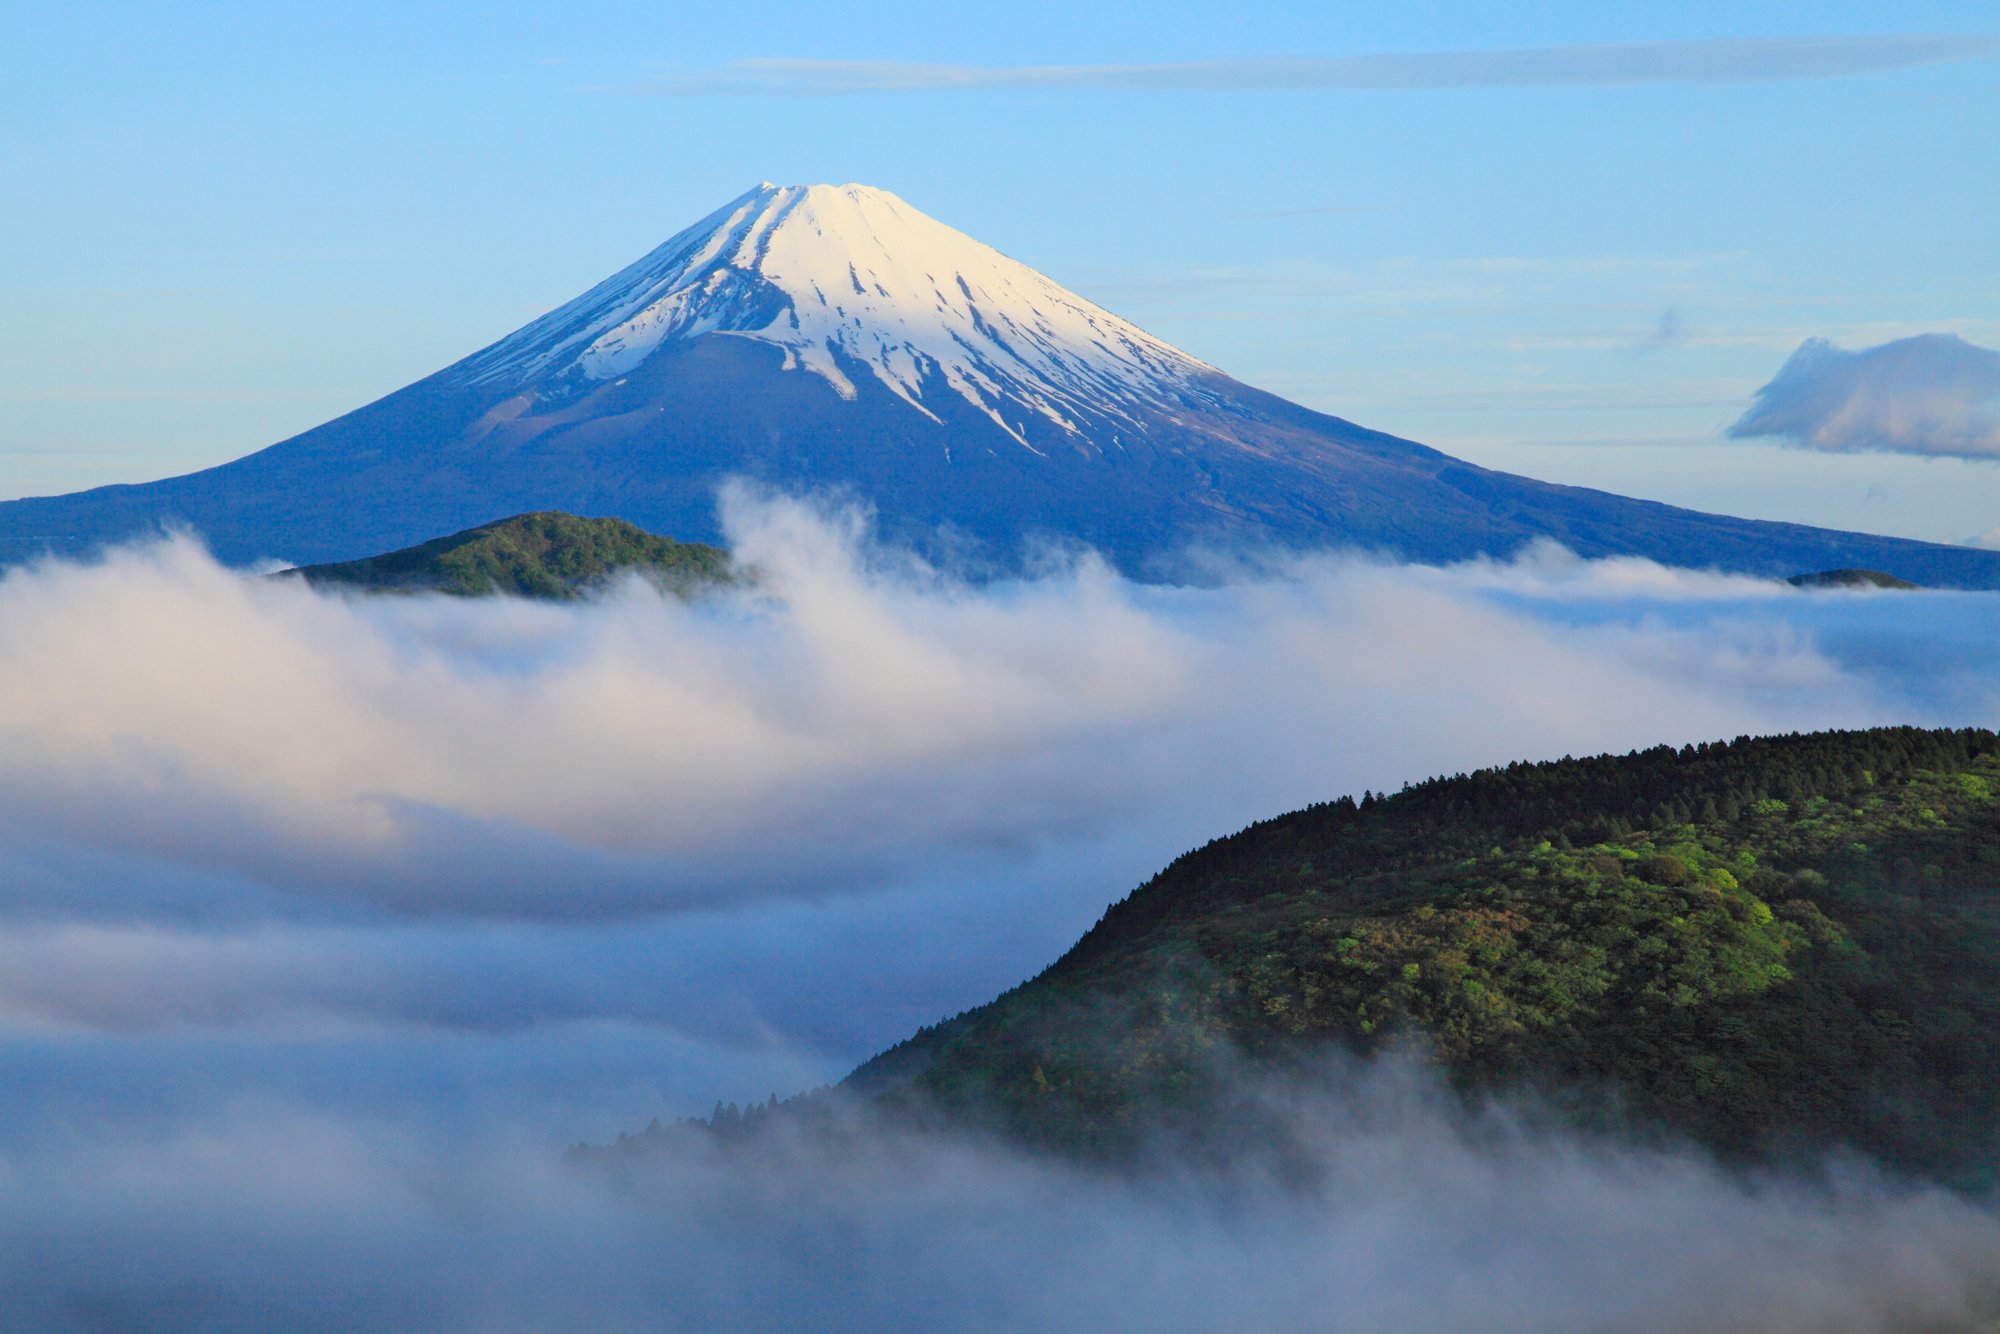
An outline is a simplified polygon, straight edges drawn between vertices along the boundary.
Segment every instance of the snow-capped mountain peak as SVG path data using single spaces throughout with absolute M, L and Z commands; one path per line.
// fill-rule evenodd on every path
M 782 349 L 785 368 L 822 377 L 846 399 L 856 396 L 855 375 L 868 374 L 927 417 L 939 392 L 960 396 L 1030 449 L 1026 422 L 1034 418 L 1073 433 L 1081 416 L 1135 419 L 1185 401 L 1192 380 L 1213 369 L 990 247 L 927 216 L 888 192 L 860 185 L 780 186 L 764 183 L 682 232 L 628 268 L 462 364 L 455 377 L 466 384 L 529 386 L 617 379 L 670 343 L 712 333 L 747 338 Z
M 954 573 L 1039 569 L 1054 544 L 1098 551 L 1132 575 L 1216 577 L 1218 555 L 1348 547 L 1429 562 L 1504 555 L 1551 536 L 1582 555 L 1627 555 L 1769 575 L 1816 569 L 1875 568 L 1924 585 L 2000 588 L 2000 554 L 1713 516 L 1500 474 L 1300 406 L 1231 379 L 884 192 L 857 186 L 765 186 L 750 191 L 596 288 L 491 347 L 314 429 L 222 466 L 160 482 L 0 503 L 0 562 L 139 538 L 165 524 L 196 526 L 225 560 L 246 562 L 280 553 L 301 564 L 349 561 L 538 509 L 618 518 L 689 541 L 727 541 L 716 497 L 730 480 L 870 506 L 886 542 L 938 555 Z

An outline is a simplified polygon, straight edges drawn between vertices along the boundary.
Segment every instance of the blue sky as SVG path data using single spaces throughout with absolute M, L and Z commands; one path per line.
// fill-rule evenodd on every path
M 1252 383 L 1497 467 L 1723 510 L 1956 540 L 2000 526 L 2000 463 L 1876 454 L 1828 455 L 1722 436 L 1804 338 L 1860 347 L 1927 332 L 2000 347 L 2000 59 L 1987 54 L 1820 78 L 1797 47 L 1767 62 L 1798 78 L 1610 82 L 1633 50 L 1562 53 L 1565 83 L 1461 87 L 1466 62 L 1431 62 L 1423 87 L 1254 87 L 1266 69 L 1295 83 L 1355 82 L 1256 64 L 1135 79 L 1095 68 L 1642 44 L 2000 32 L 1990 4 L 1585 6 L 1271 6 L 1020 4 L 991 8 L 891 4 L 735 7 L 365 6 L 75 5 L 13 15 L 0 71 L 0 496 L 154 477 L 234 458 L 421 377 L 562 301 L 756 181 L 863 181 L 890 189 Z M 1061 76 L 880 71 L 880 65 L 1094 68 Z M 1724 57 L 1644 46 L 1637 56 L 1700 73 Z M 770 58 L 868 64 L 773 73 L 747 63 Z

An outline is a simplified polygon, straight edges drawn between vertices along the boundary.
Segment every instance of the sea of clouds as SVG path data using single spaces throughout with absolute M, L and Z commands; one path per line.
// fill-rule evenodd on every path
M 1985 594 L 1802 593 L 1777 584 L 1534 549 L 1513 561 L 1422 569 L 1339 555 L 1224 566 L 1210 588 L 1137 586 L 1090 558 L 1055 560 L 1037 578 L 973 585 L 874 543 L 860 515 L 736 492 L 726 504 L 732 547 L 763 573 L 758 589 L 682 604 L 635 581 L 580 604 L 334 596 L 221 568 L 185 537 L 0 575 L 0 1318 L 0 1325 L 61 1328 L 1135 1327 L 1768 1328 L 1786 1311 L 1800 1328 L 1957 1325 L 1992 1302 L 2000 1239 L 1987 1204 L 1895 1185 L 1851 1164 L 1823 1179 L 1746 1182 L 1682 1152 L 1598 1146 L 1448 1107 L 1417 1075 L 1348 1069 L 1289 1097 L 1337 1189 L 1201 1181 L 1166 1169 L 1115 1181 L 973 1144 L 896 1138 L 836 1164 L 806 1152 L 748 1167 L 687 1149 L 619 1182 L 565 1168 L 562 1144 L 836 1079 L 869 1053 L 1038 971 L 1120 897 L 1181 851 L 1286 808 L 1490 763 L 1825 726 L 2000 723 L 2000 602 Z

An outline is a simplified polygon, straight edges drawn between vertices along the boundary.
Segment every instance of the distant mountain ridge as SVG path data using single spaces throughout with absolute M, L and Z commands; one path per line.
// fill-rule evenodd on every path
M 200 532 L 224 561 L 336 562 L 396 548 L 512 514 L 548 510 L 619 516 L 647 530 L 718 542 L 717 488 L 734 476 L 786 491 L 822 492 L 868 503 L 890 540 L 979 553 L 995 568 L 1011 568 L 1040 541 L 1089 545 L 1138 576 L 1174 575 L 1189 548 L 1272 551 L 1349 547 L 1427 562 L 1504 555 L 1549 537 L 1586 556 L 1628 555 L 1776 577 L 1829 568 L 1869 568 L 1928 586 L 2000 587 L 2000 553 L 1711 515 L 1493 472 L 1254 390 L 883 191 L 862 187 L 760 185 L 559 309 L 440 372 L 322 426 L 226 465 L 162 481 L 0 503 L 0 562 L 79 551 L 182 524 Z
M 353 561 L 298 567 L 276 577 L 298 578 L 315 587 L 382 592 L 433 592 L 470 597 L 504 595 L 559 600 L 579 597 L 625 574 L 636 574 L 681 595 L 734 580 L 729 553 L 707 545 L 682 543 L 646 532 L 623 520 L 586 518 L 552 511 L 514 516 L 389 553 Z
M 1847 568 L 1798 574 L 1790 577 L 1787 582 L 1794 587 L 1809 589 L 1868 589 L 1910 591 L 1918 589 L 1919 585 L 1879 571 Z

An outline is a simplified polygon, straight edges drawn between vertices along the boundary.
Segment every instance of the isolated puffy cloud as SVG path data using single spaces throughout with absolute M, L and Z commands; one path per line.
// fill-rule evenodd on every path
M 1776 437 L 1800 446 L 1834 452 L 1878 451 L 1984 459 L 2000 457 L 2000 351 L 1985 349 L 1948 334 L 1924 334 L 1850 352 L 1820 338 L 1808 339 L 1790 356 L 1773 379 L 1756 393 L 1757 402 L 1727 430 L 1733 438 Z

